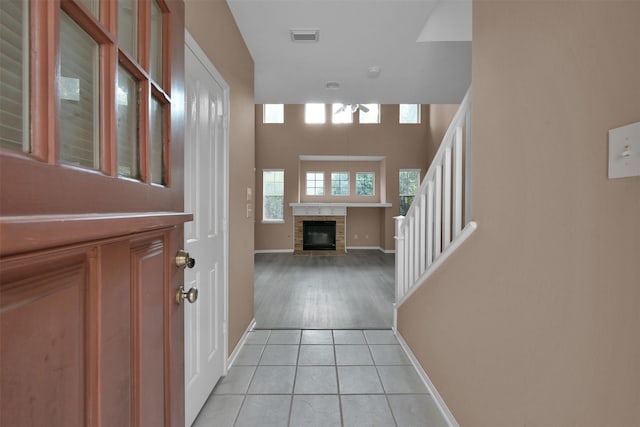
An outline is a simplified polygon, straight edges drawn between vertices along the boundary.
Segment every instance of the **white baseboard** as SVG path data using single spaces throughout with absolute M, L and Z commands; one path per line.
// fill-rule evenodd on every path
M 292 253 L 295 251 L 292 249 L 265 249 L 263 250 L 254 250 L 254 254 L 265 253 Z
M 406 342 L 394 326 L 393 331 L 401 346 L 407 356 L 418 373 L 429 393 L 433 398 L 436 405 L 449 426 L 450 427 L 459 427 L 459 425 L 442 398 L 422 367 Z
M 395 250 L 385 250 L 384 248 L 377 246 L 349 246 L 345 249 L 350 250 L 377 250 L 382 252 L 386 254 L 391 253 L 395 253 Z
M 252 331 L 256 324 L 255 317 L 250 323 L 240 339 L 234 349 L 230 356 L 228 357 L 226 365 L 226 371 L 228 371 L 232 366 L 239 353 L 243 347 L 247 339 L 249 331 Z

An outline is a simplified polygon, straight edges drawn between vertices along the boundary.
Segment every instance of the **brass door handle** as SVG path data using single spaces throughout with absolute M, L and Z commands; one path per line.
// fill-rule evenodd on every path
M 182 268 L 193 268 L 195 265 L 195 259 L 190 257 L 189 253 L 183 250 L 178 250 L 176 254 L 175 261 L 177 267 Z
M 185 299 L 190 303 L 195 303 L 198 298 L 198 288 L 191 288 L 187 291 L 185 291 L 184 286 L 181 285 L 177 290 L 176 295 L 176 302 L 179 306 Z

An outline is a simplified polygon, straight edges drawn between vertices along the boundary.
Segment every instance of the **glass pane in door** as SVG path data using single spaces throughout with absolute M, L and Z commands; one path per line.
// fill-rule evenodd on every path
M 29 123 L 29 47 L 28 2 L 20 0 L 0 0 L 0 147 L 8 148 L 26 152 L 30 151 Z
M 139 94 L 138 88 L 140 83 L 130 73 L 120 66 L 118 69 L 116 93 L 117 117 L 117 146 L 118 174 L 122 176 L 134 178 L 139 178 L 139 135 L 138 131 L 139 127 L 139 104 L 138 100 Z
M 99 0 L 80 0 L 80 1 L 97 19 L 99 16 Z
M 61 13 L 60 26 L 60 74 L 58 82 L 58 87 L 60 123 L 60 159 L 64 163 L 87 168 L 100 169 L 99 130 L 99 45 L 65 13 Z
M 158 101 L 155 97 L 152 97 L 150 107 L 150 141 L 151 161 L 150 165 L 151 179 L 151 183 L 161 184 L 165 184 L 164 151 L 164 105 Z
M 137 59 L 138 51 L 138 2 L 135 0 L 118 0 L 117 30 L 118 32 L 118 41 L 120 48 L 127 52 L 135 59 Z
M 163 78 L 162 68 L 163 58 L 162 40 L 163 34 L 163 24 L 162 20 L 163 16 L 162 12 L 155 0 L 151 0 L 151 23 L 150 56 L 150 70 L 149 70 L 151 77 L 159 86 L 163 86 L 162 78 Z

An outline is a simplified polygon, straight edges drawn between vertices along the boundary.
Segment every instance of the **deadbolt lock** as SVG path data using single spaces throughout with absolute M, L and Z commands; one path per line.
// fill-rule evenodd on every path
M 187 291 L 185 291 L 184 286 L 180 285 L 176 292 L 176 303 L 179 305 L 185 300 L 192 304 L 197 301 L 198 297 L 198 288 L 191 288 Z
M 177 267 L 182 268 L 193 268 L 195 265 L 195 259 L 190 257 L 189 253 L 183 250 L 178 250 L 176 254 L 175 261 Z

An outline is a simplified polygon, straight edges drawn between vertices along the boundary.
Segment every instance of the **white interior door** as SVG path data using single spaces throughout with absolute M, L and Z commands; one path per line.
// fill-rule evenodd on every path
M 185 248 L 196 261 L 194 268 L 185 270 L 185 290 L 194 287 L 199 291 L 197 302 L 185 305 L 185 406 L 186 426 L 191 425 L 220 377 L 226 373 L 227 342 L 226 331 L 227 269 L 228 240 L 227 235 L 228 189 L 228 86 L 190 35 L 187 32 L 185 49 L 186 83 L 185 171 L 185 211 L 194 213 L 194 221 L 185 225 Z

